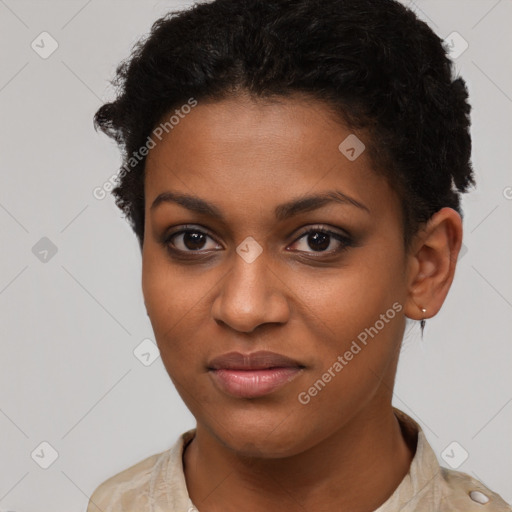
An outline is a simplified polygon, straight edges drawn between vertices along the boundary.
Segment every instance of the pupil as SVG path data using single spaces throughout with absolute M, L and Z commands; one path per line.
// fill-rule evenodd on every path
M 200 249 L 204 244 L 204 240 L 199 239 L 204 238 L 203 234 L 195 232 L 186 232 L 184 235 L 183 242 L 187 248 L 192 250 L 196 249 Z
M 330 235 L 324 233 L 318 232 L 313 233 L 308 236 L 308 242 L 312 248 L 312 249 L 317 250 L 324 250 L 328 248 L 329 244 L 329 239 Z

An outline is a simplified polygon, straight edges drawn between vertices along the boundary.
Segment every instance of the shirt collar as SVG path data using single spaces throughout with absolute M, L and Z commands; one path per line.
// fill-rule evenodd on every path
M 442 490 L 440 485 L 441 469 L 435 454 L 418 423 L 402 411 L 393 406 L 393 411 L 398 420 L 404 436 L 416 441 L 416 450 L 408 472 L 390 497 L 373 512 L 415 512 L 420 504 L 422 512 L 438 512 L 442 499 Z M 171 510 L 188 510 L 192 512 L 197 511 L 188 494 L 183 467 L 183 454 L 187 444 L 195 437 L 195 428 L 182 434 L 170 451 L 164 479 L 167 484 L 167 500 L 166 509 Z
M 440 466 L 435 453 L 428 442 L 422 429 L 419 424 L 401 410 L 393 407 L 393 411 L 399 422 L 405 437 L 416 438 L 416 450 L 408 472 L 390 497 L 373 512 L 414 512 L 421 502 L 421 510 L 425 512 L 435 512 L 439 510 L 442 498 L 442 490 L 439 482 L 442 475 Z

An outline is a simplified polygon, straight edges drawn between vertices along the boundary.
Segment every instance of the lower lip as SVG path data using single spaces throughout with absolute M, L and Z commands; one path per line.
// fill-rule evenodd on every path
M 298 367 L 284 367 L 258 370 L 235 370 L 225 369 L 211 370 L 210 373 L 215 383 L 219 386 L 221 390 L 233 396 L 241 398 L 254 398 L 264 396 L 269 394 L 286 384 L 296 377 L 302 369 Z

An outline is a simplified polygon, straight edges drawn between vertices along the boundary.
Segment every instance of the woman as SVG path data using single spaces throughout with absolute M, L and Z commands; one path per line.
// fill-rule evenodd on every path
M 97 111 L 95 124 L 120 144 L 125 158 L 113 194 L 132 225 L 142 252 L 142 288 L 145 302 L 165 368 L 197 422 L 196 428 L 183 434 L 169 450 L 146 459 L 105 481 L 92 494 L 87 511 L 324 511 L 379 512 L 414 511 L 512 511 L 500 496 L 467 474 L 440 467 L 418 423 L 390 404 L 406 318 L 424 322 L 439 312 L 452 283 L 462 239 L 460 195 L 475 183 L 470 161 L 469 108 L 464 80 L 452 76 L 451 64 L 438 37 L 410 11 L 393 0 L 218 0 L 160 18 L 117 71 L 118 98 Z

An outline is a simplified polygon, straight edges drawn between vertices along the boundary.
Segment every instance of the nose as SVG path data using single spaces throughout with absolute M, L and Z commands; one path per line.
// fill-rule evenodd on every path
M 221 283 L 219 291 L 212 305 L 212 315 L 216 321 L 223 323 L 240 332 L 250 333 L 260 325 L 268 323 L 286 323 L 289 317 L 290 311 L 287 293 L 289 289 L 278 274 L 277 270 L 272 268 L 263 252 L 254 261 L 248 262 L 237 253 L 233 256 L 234 260 L 231 268 L 224 277 Z

